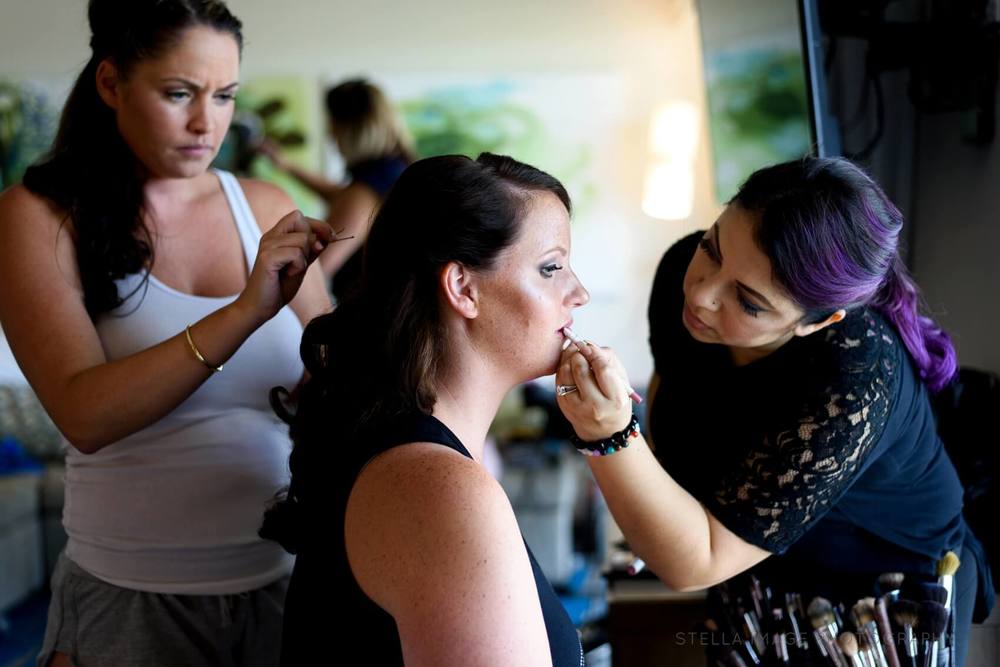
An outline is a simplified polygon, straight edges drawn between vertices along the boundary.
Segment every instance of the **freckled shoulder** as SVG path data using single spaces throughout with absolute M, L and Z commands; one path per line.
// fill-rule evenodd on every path
M 478 463 L 444 446 L 432 443 L 412 443 L 391 449 L 372 460 L 361 472 L 350 494 L 345 521 L 345 535 L 352 569 L 363 589 L 376 600 L 399 594 L 385 588 L 386 570 L 398 571 L 400 576 L 414 568 L 428 585 L 442 584 L 454 574 L 453 564 L 467 551 L 476 558 L 490 557 L 491 545 L 520 540 L 520 534 L 510 503 L 498 482 Z M 441 568 L 428 567 L 427 562 L 444 564 Z M 387 561 L 380 556 L 393 554 Z M 501 550 L 493 556 L 502 557 Z
M 350 567 L 362 591 L 394 618 L 407 661 L 417 664 L 487 664 L 524 666 L 550 664 L 546 632 L 530 563 L 512 508 L 499 484 L 479 464 L 443 446 L 430 443 L 411 443 L 382 453 L 363 470 L 350 496 L 345 519 L 345 539 Z

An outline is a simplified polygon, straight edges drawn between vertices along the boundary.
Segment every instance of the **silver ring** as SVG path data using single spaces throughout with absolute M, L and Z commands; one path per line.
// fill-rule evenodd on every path
M 557 396 L 564 396 L 574 392 L 578 391 L 578 387 L 575 385 L 556 385 L 556 392 Z

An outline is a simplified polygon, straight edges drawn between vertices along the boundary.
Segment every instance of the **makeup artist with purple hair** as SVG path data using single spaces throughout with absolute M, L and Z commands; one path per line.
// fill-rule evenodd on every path
M 762 169 L 750 176 L 710 230 L 684 238 L 667 251 L 658 268 L 649 305 L 650 341 L 656 370 L 649 392 L 649 429 L 655 448 L 637 431 L 621 366 L 611 351 L 594 345 L 572 346 L 565 351 L 556 381 L 579 388 L 557 399 L 576 432 L 579 446 L 599 454 L 586 459 L 631 547 L 668 586 L 682 590 L 707 588 L 750 569 L 786 590 L 845 599 L 857 582 L 873 583 L 880 572 L 898 571 L 933 581 L 937 561 L 951 549 L 963 562 L 955 578 L 956 664 L 963 665 L 970 621 L 986 617 L 993 602 L 993 588 L 982 548 L 962 519 L 963 487 L 935 429 L 929 396 L 950 382 L 956 371 L 956 355 L 947 333 L 917 310 L 921 297 L 898 252 L 903 217 L 881 190 L 859 167 L 844 159 L 808 158 Z

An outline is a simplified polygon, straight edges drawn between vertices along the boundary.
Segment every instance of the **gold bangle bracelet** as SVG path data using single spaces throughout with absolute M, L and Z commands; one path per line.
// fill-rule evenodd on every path
M 221 372 L 223 369 L 223 365 L 216 366 L 205 359 L 195 344 L 191 335 L 191 326 L 189 323 L 185 330 L 186 338 L 190 348 L 197 359 L 208 368 L 214 372 Z

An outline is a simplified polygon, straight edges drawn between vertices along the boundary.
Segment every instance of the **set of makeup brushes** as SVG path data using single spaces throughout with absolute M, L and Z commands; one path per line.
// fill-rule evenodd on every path
M 709 665 L 716 667 L 953 667 L 955 649 L 954 604 L 954 576 L 960 564 L 955 552 L 949 552 L 937 562 L 936 582 L 895 572 L 881 574 L 874 588 L 875 596 L 860 599 L 851 607 L 816 596 L 806 606 L 798 593 L 788 592 L 778 597 L 754 575 L 747 583 L 739 585 L 733 581 L 718 585 L 717 592 L 722 603 L 720 617 L 707 619 L 703 629 L 708 635 Z

